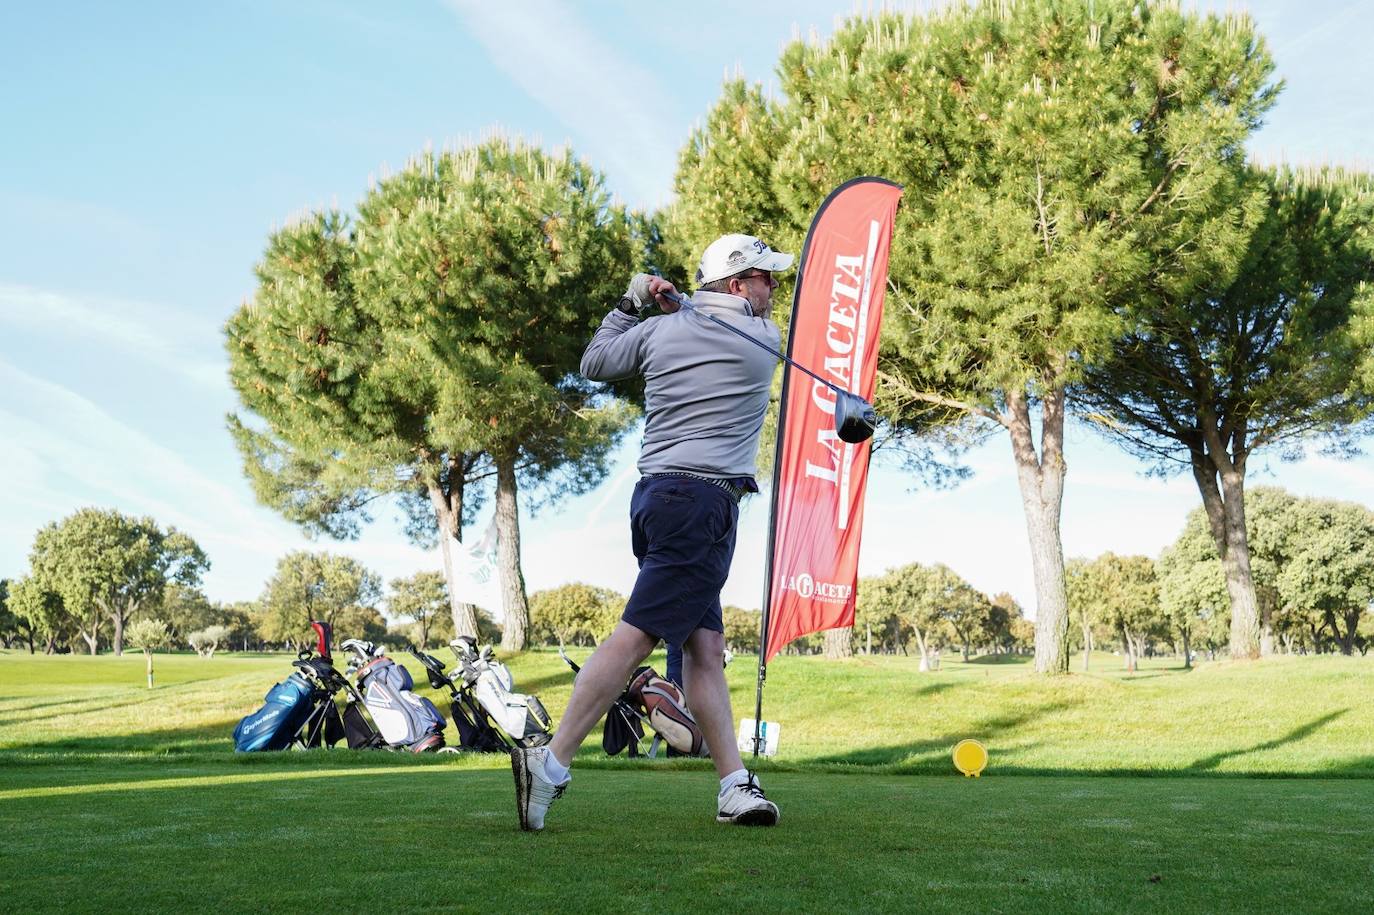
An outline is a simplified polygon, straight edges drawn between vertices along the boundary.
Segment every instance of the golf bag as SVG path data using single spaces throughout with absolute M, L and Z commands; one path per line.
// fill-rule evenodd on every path
M 640 710 L 656 734 L 649 755 L 654 756 L 660 739 L 679 754 L 691 756 L 709 756 L 702 732 L 688 708 L 682 691 L 675 683 L 660 676 L 651 667 L 643 666 L 636 670 L 624 693 L 627 701 Z
M 267 693 L 263 707 L 240 721 L 234 732 L 235 750 L 245 752 L 304 748 L 331 747 L 343 738 L 352 749 L 380 747 L 383 742 L 359 709 L 360 697 L 346 679 L 334 669 L 329 652 L 330 626 L 325 622 L 311 621 L 317 635 L 317 656 L 305 648 L 292 664 L 296 669 L 286 680 L 274 685 Z M 342 690 L 346 695 L 345 710 L 341 716 L 333 696 Z
M 353 639 L 344 642 L 343 647 L 355 653 L 355 659 L 350 662 L 358 688 L 363 692 L 364 702 L 387 745 L 417 753 L 438 750 L 444 747 L 445 719 L 430 700 L 413 694 L 414 682 L 408 670 L 384 655 L 381 649 L 369 642 Z
M 666 743 L 674 755 L 708 757 L 709 751 L 699 727 L 687 707 L 682 692 L 674 683 L 659 676 L 651 667 L 643 666 L 637 668 L 626 687 L 607 712 L 603 733 L 603 750 L 612 757 L 627 749 L 631 759 L 645 754 L 650 758 L 657 757 L 660 744 Z M 646 723 L 655 733 L 647 753 L 640 750 L 640 742 L 644 739 Z M 560 648 L 560 655 L 576 674 L 581 668 Z
M 263 707 L 242 719 L 233 732 L 235 750 L 243 752 L 286 749 L 296 742 L 297 737 L 324 699 L 306 676 L 294 671 L 287 679 L 274 685 L 266 694 Z
M 501 732 L 495 728 L 490 718 L 466 686 L 457 683 L 445 673 L 445 664 L 433 656 L 419 651 L 413 647 L 408 650 L 426 669 L 431 687 L 437 690 L 444 689 L 449 692 L 451 717 L 459 735 L 459 744 L 462 749 L 478 752 L 509 752 L 511 745 Z
M 627 748 L 629 757 L 636 758 L 642 755 L 639 744 L 644 738 L 644 724 L 647 718 L 631 704 L 625 690 L 612 704 L 606 715 L 603 730 L 603 750 L 610 756 L 615 756 Z M 570 666 L 575 676 L 580 670 L 580 666 L 571 659 L 560 644 L 559 655 Z
M 552 736 L 550 717 L 538 698 L 513 692 L 513 679 L 507 666 L 495 659 L 489 646 L 478 651 L 476 640 L 469 636 L 461 636 L 449 643 L 458 661 L 465 690 L 470 691 L 476 703 L 516 747 L 536 747 L 548 743 Z

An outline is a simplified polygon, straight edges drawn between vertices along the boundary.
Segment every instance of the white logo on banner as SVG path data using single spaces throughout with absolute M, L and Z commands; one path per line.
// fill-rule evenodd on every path
M 834 582 L 816 581 L 810 573 L 802 572 L 795 575 L 786 576 L 783 583 L 783 591 L 794 591 L 802 599 L 814 599 L 822 602 L 843 604 L 849 600 L 853 590 L 852 585 Z
M 881 224 L 875 220 L 870 222 L 867 246 L 864 255 L 837 255 L 827 325 L 826 340 L 832 355 L 824 358 L 824 368 L 838 386 L 856 394 L 868 343 L 868 316 L 872 299 L 872 270 L 880 240 Z M 828 467 L 806 460 L 805 474 L 836 485 L 839 504 L 836 520 L 836 529 L 847 530 L 851 513 L 850 479 L 856 448 L 854 444 L 840 442 L 833 428 L 821 427 L 816 432 L 817 443 L 829 453 Z M 833 394 L 823 383 L 813 382 L 812 401 L 825 415 L 833 416 L 836 408 Z

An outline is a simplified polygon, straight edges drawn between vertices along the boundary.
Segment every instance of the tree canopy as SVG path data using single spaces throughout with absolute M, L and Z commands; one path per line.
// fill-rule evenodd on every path
M 30 573 L 23 586 L 20 603 L 24 616 L 50 632 L 66 614 L 75 623 L 92 654 L 96 654 L 103 621 L 111 624 L 111 644 L 115 654 L 122 654 L 125 622 L 141 610 L 159 607 L 169 584 L 195 588 L 210 562 L 193 539 L 173 528 L 163 529 L 150 517 L 135 518 L 113 510 L 85 508 L 38 531 L 30 555 Z
M 1190 469 L 1201 494 L 1211 536 L 1223 563 L 1231 619 L 1230 650 L 1234 658 L 1267 653 L 1265 615 L 1246 531 L 1244 488 L 1248 458 L 1258 450 L 1293 448 L 1316 436 L 1347 452 L 1353 436 L 1366 428 L 1374 406 L 1374 182 L 1339 169 L 1249 168 L 1239 175 L 1237 220 L 1247 235 L 1233 242 L 1238 258 L 1216 260 L 1215 269 L 1200 283 L 1185 287 L 1150 276 L 1139 297 L 1120 309 L 1129 329 L 1114 342 L 1112 358 L 1090 368 L 1079 396 L 1102 427 L 1161 472 Z
M 476 481 L 496 476 L 508 636 L 522 641 L 525 609 L 518 563 L 516 483 L 542 487 L 547 499 L 582 490 L 601 480 L 611 449 L 633 422 L 634 412 L 576 373 L 581 351 L 637 261 L 631 218 L 611 200 L 601 176 L 567 150 L 550 153 L 500 135 L 473 146 L 417 156 L 400 171 L 375 183 L 351 218 L 337 211 L 310 214 L 273 234 L 257 271 L 258 291 L 227 323 L 231 380 L 249 417 L 229 420 L 259 499 L 312 532 L 355 537 L 379 497 L 398 496 L 412 519 L 406 531 L 420 543 L 438 541 L 443 548 L 456 629 L 475 635 L 475 612 L 458 600 L 451 554 L 484 491 Z
M 377 608 L 382 598 L 382 578 L 350 557 L 324 552 L 294 551 L 281 558 L 256 607 L 255 625 L 259 634 L 266 641 L 297 645 L 309 642 L 312 636 L 309 622 L 316 620 L 331 623 L 338 638 L 381 639 L 385 634 L 385 621 Z
M 1270 654 L 1280 640 L 1286 646 L 1302 645 L 1318 651 L 1333 644 L 1346 653 L 1365 647 L 1359 626 L 1369 618 L 1374 549 L 1374 511 L 1354 503 L 1298 497 L 1275 487 L 1256 487 L 1245 492 L 1245 515 L 1256 591 L 1259 596 L 1263 653 Z M 1214 649 L 1229 643 L 1229 604 L 1225 577 L 1204 507 L 1191 512 L 1177 540 L 1163 552 L 1158 563 L 1162 602 L 1175 627 L 1198 633 L 1198 641 Z
M 572 645 L 596 645 L 609 636 L 619 620 L 625 605 L 625 597 L 610 589 L 579 583 L 573 583 L 536 593 L 531 599 L 531 618 L 536 638 L 547 644 Z
M 437 624 L 448 612 L 449 602 L 445 580 L 441 573 L 432 571 L 422 571 L 408 577 L 392 579 L 387 604 L 389 615 L 413 622 L 412 641 L 421 648 L 427 648 L 443 630 Z
M 716 232 L 780 220 L 784 246 L 800 241 L 815 209 L 833 187 L 856 175 L 878 174 L 906 186 L 889 261 L 890 286 L 880 347 L 878 407 L 893 428 L 919 434 L 953 423 L 981 434 L 1000 429 L 1010 436 L 1027 520 L 1037 591 L 1037 669 L 1066 670 L 1066 611 L 1059 526 L 1065 470 L 1063 433 L 1070 392 L 1087 367 L 1106 359 L 1126 325 L 1120 312 L 1145 284 L 1184 291 L 1219 273 L 1232 273 L 1247 230 L 1236 209 L 1253 212 L 1254 191 L 1242 182 L 1244 140 L 1274 100 L 1270 57 L 1248 18 L 1205 16 L 1139 0 L 1106 0 L 1093 4 L 1009 4 L 987 0 L 914 15 L 891 13 L 849 19 L 827 41 L 789 44 L 778 65 L 784 99 L 771 103 L 732 82 L 680 160 L 679 208 L 733 218 Z M 767 175 L 769 195 L 741 193 L 740 176 Z M 730 150 L 719 148 L 742 134 L 740 124 L 761 140 Z

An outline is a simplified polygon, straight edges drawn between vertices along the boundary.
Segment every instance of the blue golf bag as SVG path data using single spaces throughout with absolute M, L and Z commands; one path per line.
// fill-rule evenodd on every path
M 242 719 L 233 732 L 236 751 L 284 750 L 290 747 L 303 727 L 310 718 L 321 700 L 321 691 L 299 672 L 294 672 L 284 681 L 276 684 L 266 693 L 264 707 Z M 326 693 L 323 698 L 330 699 Z
M 359 640 L 349 640 L 343 644 L 359 656 L 354 680 L 363 694 L 366 707 L 386 743 L 393 748 L 406 749 L 416 753 L 439 750 L 445 746 L 443 731 L 447 722 L 432 701 L 413 692 L 414 682 L 408 670 L 384 655 L 370 643 Z
M 292 663 L 296 670 L 284 681 L 273 686 L 267 693 L 263 707 L 242 719 L 234 730 L 235 750 L 243 752 L 285 750 L 295 746 L 307 749 L 331 747 L 345 738 L 350 749 L 381 748 L 386 744 L 361 712 L 362 698 L 348 681 L 333 666 L 330 650 L 331 628 L 327 622 L 312 621 L 311 625 L 317 634 L 316 654 L 304 648 Z M 347 695 L 342 716 L 334 698 L 341 691 Z

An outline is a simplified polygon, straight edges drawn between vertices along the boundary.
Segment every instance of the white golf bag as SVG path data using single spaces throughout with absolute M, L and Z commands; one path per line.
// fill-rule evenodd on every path
M 513 678 L 507 666 L 495 658 L 489 646 L 478 651 L 475 639 L 464 635 L 451 641 L 450 645 L 460 665 L 463 684 L 494 725 L 518 747 L 533 747 L 545 744 L 551 739 L 551 719 L 538 697 L 513 692 Z
M 358 687 L 363 693 L 365 705 L 383 738 L 390 747 L 415 752 L 432 752 L 444 748 L 445 719 L 429 699 L 415 695 L 413 680 L 408 670 L 384 655 L 383 650 L 369 642 L 351 639 L 344 642 L 342 647 L 355 653 L 349 665 Z

